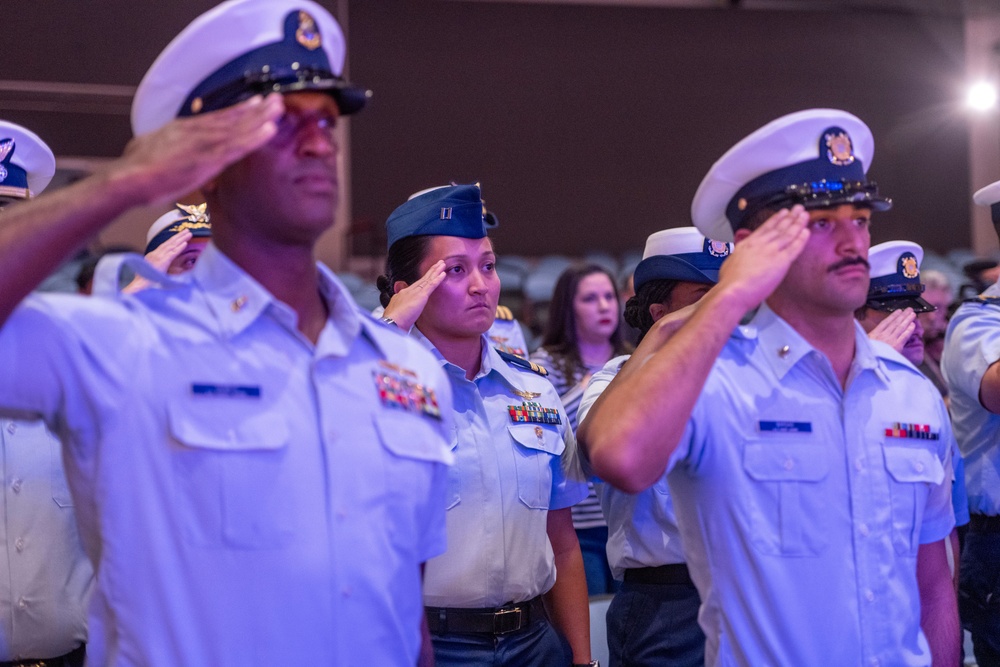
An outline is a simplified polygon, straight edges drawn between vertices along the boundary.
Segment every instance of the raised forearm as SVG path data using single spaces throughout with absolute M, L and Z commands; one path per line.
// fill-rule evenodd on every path
M 706 295 L 689 321 L 666 342 L 650 352 L 640 347 L 594 405 L 578 429 L 578 440 L 597 475 L 613 485 L 629 492 L 640 492 L 660 478 L 680 438 L 714 361 L 744 314 L 745 303 L 732 293 L 724 290 L 713 290 Z

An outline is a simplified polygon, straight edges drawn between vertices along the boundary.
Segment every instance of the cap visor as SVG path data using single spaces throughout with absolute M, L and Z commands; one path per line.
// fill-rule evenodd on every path
M 910 308 L 916 313 L 932 312 L 937 309 L 921 297 L 904 296 L 888 299 L 870 300 L 866 303 L 867 307 L 884 312 L 890 312 Z
M 638 290 L 642 285 L 653 280 L 674 280 L 710 284 L 718 283 L 718 269 L 700 269 L 685 260 L 669 255 L 657 255 L 642 260 L 636 268 L 633 275 L 634 288 Z
M 891 198 L 876 196 L 861 192 L 840 196 L 834 196 L 812 199 L 802 203 L 807 210 L 830 208 L 845 204 L 851 204 L 864 206 L 868 206 L 873 210 L 882 212 L 891 209 L 892 205 Z

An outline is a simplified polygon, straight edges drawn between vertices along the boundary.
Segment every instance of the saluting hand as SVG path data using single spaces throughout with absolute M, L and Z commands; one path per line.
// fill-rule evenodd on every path
M 269 141 L 276 132 L 276 122 L 285 110 L 281 95 L 273 94 L 266 97 L 256 96 L 237 105 L 198 116 L 175 119 L 156 131 L 134 138 L 128 145 L 122 157 L 113 163 L 106 173 L 109 179 L 125 179 L 135 186 L 133 192 L 147 205 L 170 203 L 198 188 L 232 164 Z
M 898 352 L 902 352 L 906 342 L 913 333 L 916 327 L 916 313 L 910 308 L 894 311 L 868 333 L 870 339 L 885 342 Z
M 762 303 L 783 280 L 791 264 L 800 254 L 809 238 L 810 232 L 808 227 L 809 217 L 803 206 L 797 205 L 789 209 L 782 209 L 770 217 L 757 229 L 738 241 L 733 252 L 722 264 L 718 288 L 738 294 L 746 312 Z
M 444 280 L 446 276 L 444 260 L 439 260 L 418 280 L 411 285 L 402 287 L 405 283 L 398 280 L 396 290 L 385 310 L 384 316 L 390 318 L 404 331 L 408 331 L 416 322 L 426 305 L 428 299 L 433 292 Z
M 166 274 L 171 264 L 186 248 L 193 235 L 189 230 L 183 230 L 168 239 L 152 251 L 144 256 L 145 261 L 161 272 Z M 136 293 L 145 289 L 151 285 L 150 281 L 143 277 L 137 275 L 121 292 L 130 294 Z

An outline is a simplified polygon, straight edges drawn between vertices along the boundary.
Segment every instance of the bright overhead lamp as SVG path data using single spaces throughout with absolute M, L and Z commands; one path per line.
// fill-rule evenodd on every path
M 998 94 L 996 86 L 992 83 L 985 81 L 981 81 L 971 85 L 968 90 L 966 98 L 966 102 L 969 108 L 979 111 L 987 111 L 996 107 L 998 99 Z

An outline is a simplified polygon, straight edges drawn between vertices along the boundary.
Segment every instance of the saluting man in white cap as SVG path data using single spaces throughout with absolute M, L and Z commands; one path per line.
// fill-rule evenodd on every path
M 609 527 L 608 559 L 615 578 L 624 582 L 608 608 L 607 618 L 610 665 L 697 667 L 704 664 L 705 636 L 697 622 L 700 600 L 698 591 L 691 580 L 666 479 L 662 476 L 653 487 L 636 494 L 622 492 L 607 483 L 599 486 L 600 501 Z M 647 238 L 642 259 L 632 275 L 636 293 L 626 304 L 624 319 L 639 331 L 641 341 L 657 321 L 675 317 L 682 319 L 684 309 L 690 310 L 718 281 L 720 268 L 732 250 L 732 244 L 707 239 L 694 227 L 684 227 L 658 231 Z M 593 377 L 582 398 L 579 413 L 581 421 L 630 357 L 623 356 L 612 359 Z
M 343 80 L 344 38 L 332 15 L 310 0 L 229 0 L 194 20 L 162 53 L 139 86 L 131 114 L 137 139 L 108 171 L 12 211 L 14 226 L 0 229 L 0 317 L 10 314 L 0 333 L 0 407 L 42 414 L 60 435 L 85 546 L 99 573 L 92 606 L 88 665 L 415 665 L 422 645 L 421 563 L 443 551 L 450 432 L 450 388 L 435 359 L 417 344 L 359 311 L 343 285 L 313 258 L 316 239 L 331 226 L 339 195 L 335 124 L 364 105 L 368 92 Z M 169 204 L 200 186 L 212 215 L 212 241 L 186 276 L 157 275 L 161 288 L 113 298 L 21 298 L 74 246 L 133 204 Z
M 62 667 L 83 667 L 87 637 L 86 609 L 93 583 L 93 569 L 82 547 L 62 462 L 60 444 L 41 420 L 1 418 L 0 423 L 0 477 L 6 481 L 2 495 L 3 512 L 0 516 L 0 662 L 6 664 L 36 663 Z M 55 158 L 48 146 L 35 134 L 16 124 L 0 120 L 0 209 L 32 199 L 45 189 L 55 173 Z M 7 214 L 0 210 L 0 230 Z
M 948 386 L 956 438 L 965 461 L 965 472 L 970 514 L 970 526 L 963 546 L 959 596 L 962 622 L 971 632 L 976 660 L 979 665 L 1000 665 L 1000 579 L 996 576 L 1000 568 L 1000 418 L 1000 284 L 993 284 L 978 297 L 963 302 L 953 316 L 947 330 L 941 368 Z M 990 207 L 994 225 L 1000 235 L 1000 180 L 977 191 L 974 196 L 975 204 Z
M 856 313 L 857 318 L 872 339 L 884 342 L 901 354 L 915 366 L 919 367 L 924 361 L 923 327 L 916 314 L 934 311 L 934 307 L 921 297 L 924 287 L 921 282 L 919 269 L 923 256 L 923 249 L 918 244 L 907 241 L 889 241 L 872 247 L 869 253 L 870 275 L 871 280 L 867 302 Z
M 816 108 L 779 118 L 739 142 L 712 167 L 692 201 L 693 222 L 707 237 L 736 241 L 735 253 L 722 265 L 719 282 L 665 345 L 651 332 L 581 425 L 578 436 L 598 475 L 630 493 L 655 485 L 666 469 L 690 573 L 701 594 L 707 665 L 957 665 L 959 628 L 944 542 L 953 528 L 948 455 L 952 439 L 947 412 L 934 385 L 890 348 L 872 343 L 853 317 L 868 295 L 871 214 L 890 205 L 866 175 L 873 151 L 872 133 L 858 118 L 841 111 Z M 746 312 L 760 305 L 747 324 L 739 325 Z

